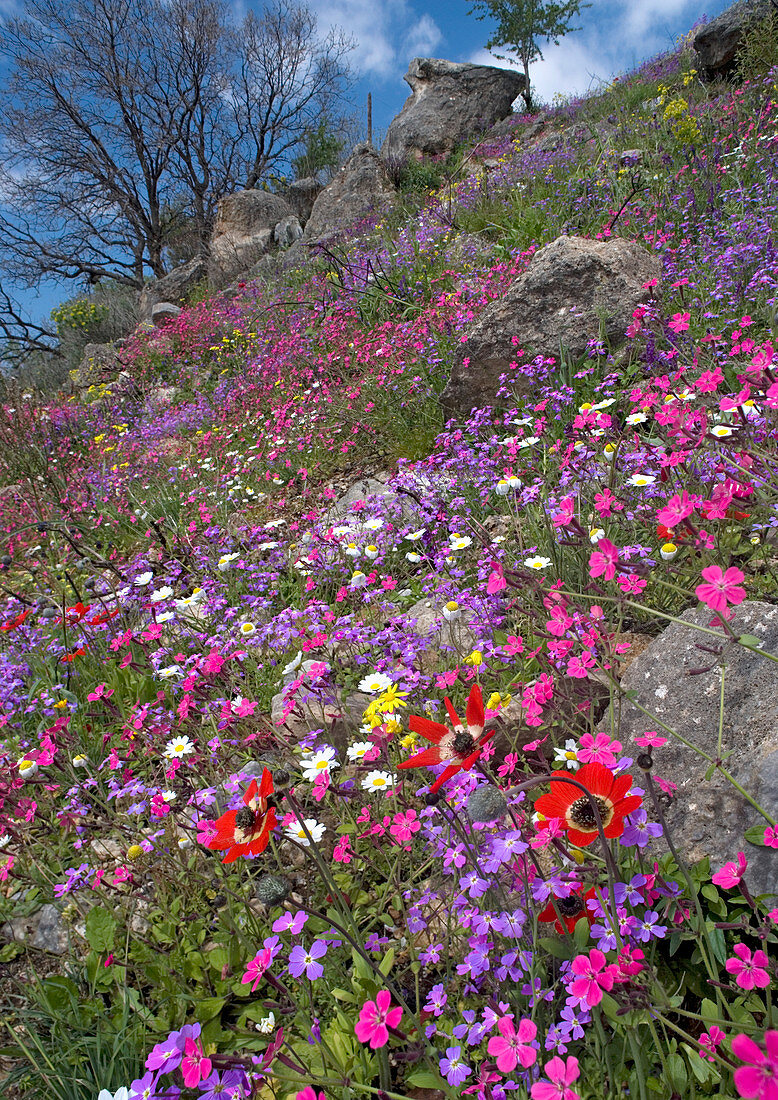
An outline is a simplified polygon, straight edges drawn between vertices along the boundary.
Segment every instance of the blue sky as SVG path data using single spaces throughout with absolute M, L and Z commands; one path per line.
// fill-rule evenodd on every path
M 413 56 L 427 56 L 505 66 L 482 47 L 489 35 L 489 24 L 469 15 L 470 0 L 308 0 L 308 5 L 318 16 L 320 33 L 332 26 L 340 27 L 357 42 L 350 59 L 357 79 L 352 93 L 356 108 L 364 119 L 367 91 L 372 93 L 375 144 L 380 141 L 391 119 L 397 114 L 410 91 L 402 78 Z M 686 33 L 704 15 L 713 18 L 730 5 L 728 0 L 592 0 L 591 7 L 583 10 L 574 24 L 582 28 L 543 50 L 545 60 L 535 63 L 530 74 L 538 97 L 548 103 L 556 93 L 580 95 L 619 74 L 634 68 L 646 59 L 670 48 L 678 37 Z M 71 285 L 61 289 L 48 284 L 37 297 L 32 291 L 23 292 L 18 296 L 29 313 L 38 318 L 46 317 L 55 304 L 77 292 Z M 235 0 L 236 16 L 242 15 L 252 0 Z M 9 0 L 0 0 L 0 9 L 8 6 Z
M 490 25 L 468 14 L 471 2 L 463 0 L 308 0 L 322 27 L 337 24 L 359 43 L 352 56 L 352 64 L 360 78 L 354 92 L 360 104 L 364 104 L 368 90 L 372 93 L 374 128 L 379 138 L 410 92 L 402 77 L 412 56 L 427 56 L 505 66 L 482 47 L 489 35 Z M 727 8 L 731 0 L 592 0 L 591 7 L 582 10 L 574 25 L 582 28 L 542 50 L 545 58 L 534 65 L 530 74 L 539 97 L 549 103 L 555 93 L 581 94 L 623 71 L 628 71 L 650 57 L 671 47 L 676 39 L 687 32 L 705 14 L 711 19 Z

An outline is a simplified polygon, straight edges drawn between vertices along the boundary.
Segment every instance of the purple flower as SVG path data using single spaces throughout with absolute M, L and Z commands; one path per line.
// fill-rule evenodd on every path
M 667 930 L 666 926 L 658 925 L 659 914 L 654 911 L 648 910 L 644 914 L 642 919 L 637 920 L 633 929 L 633 935 L 636 940 L 644 943 L 648 942 L 653 938 L 664 938 Z
M 635 811 L 626 819 L 624 833 L 619 839 L 619 843 L 623 846 L 634 846 L 640 849 L 645 848 L 651 839 L 662 835 L 663 830 L 660 824 L 649 821 L 646 811 L 642 808 Z
M 439 983 L 432 988 L 429 993 L 424 1007 L 424 1011 L 433 1012 L 436 1017 L 441 1015 L 447 1001 L 447 996 L 443 984 Z
M 142 1078 L 134 1080 L 130 1085 L 129 1094 L 129 1100 L 156 1100 L 157 1094 L 156 1089 L 157 1077 L 152 1071 L 148 1071 Z
M 441 1074 L 446 1077 L 447 1081 L 451 1086 L 456 1087 L 465 1081 L 471 1072 L 471 1068 L 461 1061 L 461 1046 L 448 1047 L 446 1053 L 446 1057 L 440 1059 L 439 1066 Z
M 216 1069 L 204 1080 L 200 1083 L 199 1087 L 202 1091 L 198 1100 L 240 1100 L 248 1095 L 249 1086 L 245 1073 L 241 1070 L 224 1070 L 221 1076 Z
M 288 970 L 291 975 L 298 978 L 304 973 L 311 982 L 317 979 L 325 972 L 323 966 L 316 960 L 322 958 L 326 955 L 328 947 L 326 943 L 317 938 L 311 946 L 310 950 L 306 950 L 303 946 L 299 945 L 293 947 L 290 953 Z
M 308 918 L 308 914 L 301 911 L 294 914 L 286 912 L 273 923 L 272 928 L 272 932 L 279 933 L 288 930 L 294 935 L 299 934 Z

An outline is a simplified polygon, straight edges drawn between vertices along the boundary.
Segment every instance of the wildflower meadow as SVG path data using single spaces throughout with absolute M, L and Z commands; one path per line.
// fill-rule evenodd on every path
M 447 1097 L 595 1100 L 713 1097 L 778 1098 L 778 898 L 749 888 L 752 859 L 778 849 L 776 817 L 731 775 L 740 744 L 725 737 L 724 654 L 734 647 L 766 666 L 778 657 L 736 626 L 742 604 L 778 604 L 778 349 L 778 78 L 772 70 L 734 84 L 703 84 L 684 43 L 590 96 L 545 109 L 546 142 L 524 137 L 535 119 L 517 116 L 513 133 L 461 151 L 440 167 L 435 190 L 408 190 L 397 211 L 361 225 L 305 262 L 197 302 L 159 331 L 137 330 L 121 351 L 134 391 L 113 395 L 102 384 L 45 398 L 19 386 L 0 406 L 0 1022 L 4 1094 L 65 1100 L 436 1100 Z M 491 405 L 446 422 L 439 398 L 468 327 L 530 264 L 536 250 L 563 234 L 638 242 L 663 266 L 617 352 L 594 332 L 584 359 L 515 356 Z M 663 761 L 672 743 L 695 746 L 694 728 L 670 728 L 646 707 L 643 728 L 627 741 L 618 733 L 624 669 L 689 608 L 698 611 L 699 664 L 721 669 L 720 743 L 701 763 L 708 777 L 734 784 L 757 816 L 735 850 L 691 860 L 667 824 L 680 779 Z

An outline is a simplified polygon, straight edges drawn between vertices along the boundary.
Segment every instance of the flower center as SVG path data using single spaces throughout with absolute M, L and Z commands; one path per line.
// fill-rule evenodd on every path
M 460 756 L 466 756 L 471 754 L 476 748 L 475 742 L 472 736 L 468 731 L 463 729 L 454 736 L 453 747 L 456 754 Z
M 557 907 L 560 913 L 563 917 L 570 918 L 582 913 L 584 909 L 584 905 L 580 895 L 572 895 L 566 898 L 557 899 Z
M 235 823 L 238 828 L 245 832 L 249 831 L 253 827 L 255 819 L 255 813 L 247 806 L 243 806 L 236 814 Z
M 585 832 L 597 832 L 597 822 L 592 804 L 592 800 L 596 805 L 603 828 L 607 827 L 613 816 L 613 808 L 611 803 L 598 796 L 583 796 L 572 803 L 568 811 L 568 823 Z

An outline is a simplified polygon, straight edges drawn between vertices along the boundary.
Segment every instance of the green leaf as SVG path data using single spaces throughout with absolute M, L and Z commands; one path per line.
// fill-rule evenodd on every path
M 766 824 L 760 824 L 751 827 L 744 832 L 744 837 L 747 842 L 753 845 L 760 846 L 765 846 L 764 834 L 765 832 Z
M 388 949 L 384 957 L 379 965 L 380 972 L 386 977 L 390 974 L 394 964 L 395 956 L 395 950 L 393 947 Z
M 353 1004 L 357 1004 L 357 998 L 352 994 L 340 988 L 337 988 L 330 990 L 330 995 L 337 1000 L 346 1003 Z
M 215 970 L 221 972 L 229 962 L 229 952 L 227 948 L 223 946 L 218 946 L 208 952 L 208 961 L 211 967 Z
M 719 901 L 719 894 L 717 888 L 711 884 L 707 884 L 702 887 L 701 890 L 702 895 L 710 901 L 715 902 Z
M 439 1089 L 442 1081 L 442 1078 L 428 1070 L 419 1070 L 407 1076 L 406 1082 L 416 1088 Z
M 213 1019 L 219 1015 L 228 998 L 210 997 L 212 998 L 202 998 L 197 1001 L 195 1012 L 196 1019 L 202 1024 Z
M 615 999 L 606 993 L 603 993 L 601 1004 L 602 1011 L 610 1020 L 615 1021 L 618 1019 L 617 1015 L 619 1006 Z
M 707 938 L 713 949 L 714 955 L 719 963 L 724 964 L 727 958 L 727 953 L 725 939 L 722 930 L 715 927 L 712 922 L 706 922 Z
M 117 922 L 113 915 L 101 907 L 94 907 L 88 914 L 85 924 L 85 932 L 87 941 L 92 949 L 98 953 L 110 951 L 113 945 Z
M 715 761 L 709 767 L 706 771 L 704 777 L 706 781 L 710 781 L 717 769 L 717 765 Z
M 762 648 L 763 641 L 754 635 L 744 634 L 739 637 L 738 640 L 739 644 L 749 648 Z
M 687 1070 L 683 1059 L 679 1054 L 675 1053 L 670 1055 L 666 1058 L 665 1065 L 665 1069 L 668 1082 L 672 1087 L 673 1091 L 681 1095 L 685 1093 L 688 1077 Z
M 573 937 L 576 947 L 580 951 L 584 951 L 590 939 L 590 926 L 589 921 L 586 917 L 582 917 L 576 922 L 573 933 Z
M 538 942 L 540 947 L 553 957 L 562 960 L 570 958 L 571 953 L 563 941 L 549 937 L 543 937 Z

